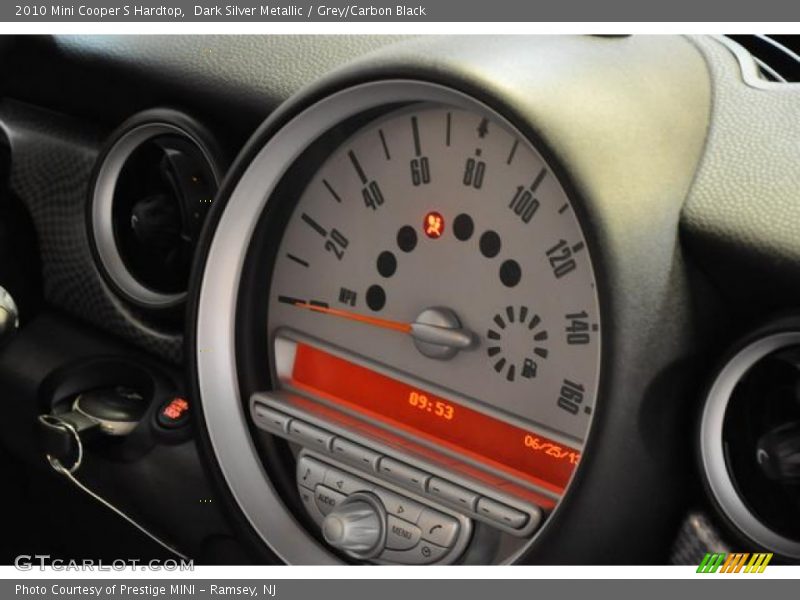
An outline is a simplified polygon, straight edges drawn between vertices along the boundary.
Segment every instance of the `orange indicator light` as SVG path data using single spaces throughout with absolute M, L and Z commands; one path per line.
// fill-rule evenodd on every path
M 433 211 L 426 214 L 423 225 L 424 232 L 429 238 L 436 239 L 442 236 L 444 232 L 444 220 L 442 215 L 437 212 Z
M 184 398 L 178 397 L 174 397 L 162 410 L 162 414 L 167 418 L 171 420 L 179 420 L 189 408 L 188 402 Z

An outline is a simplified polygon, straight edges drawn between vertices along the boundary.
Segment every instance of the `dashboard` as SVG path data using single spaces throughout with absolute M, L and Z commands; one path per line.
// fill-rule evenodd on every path
M 43 534 L 19 525 L 2 550 L 8 556 L 30 541 L 72 555 L 179 552 L 209 563 L 365 564 L 685 564 L 724 549 L 773 551 L 776 562 L 800 561 L 797 517 L 800 506 L 799 286 L 797 129 L 800 115 L 797 39 L 750 36 L 147 37 L 6 38 L 0 122 L 4 140 L 0 252 L 11 258 L 0 272 L 0 381 L 8 416 L 0 427 L 1 456 L 13 467 L 15 490 L 3 512 L 60 515 L 74 509 L 98 526 L 78 543 L 68 524 Z M 150 540 L 58 483 L 81 481 L 151 532 Z M 119 533 L 114 547 L 101 539 L 104 526 Z

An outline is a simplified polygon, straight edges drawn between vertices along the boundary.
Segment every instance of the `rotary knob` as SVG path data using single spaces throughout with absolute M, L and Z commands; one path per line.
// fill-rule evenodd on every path
M 355 557 L 364 559 L 373 557 L 382 551 L 385 543 L 386 531 L 385 527 L 386 519 L 385 509 L 379 500 L 371 494 L 363 493 L 357 493 L 348 497 L 326 516 L 322 524 L 322 534 L 326 541 L 333 546 Z

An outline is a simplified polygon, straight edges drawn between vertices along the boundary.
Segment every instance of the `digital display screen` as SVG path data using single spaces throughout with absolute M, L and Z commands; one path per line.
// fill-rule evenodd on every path
M 579 451 L 533 431 L 505 422 L 422 389 L 402 382 L 304 343 L 297 343 L 291 378 L 292 386 L 352 409 L 417 436 L 447 447 L 461 455 L 527 480 L 558 493 L 562 492 L 580 458 Z

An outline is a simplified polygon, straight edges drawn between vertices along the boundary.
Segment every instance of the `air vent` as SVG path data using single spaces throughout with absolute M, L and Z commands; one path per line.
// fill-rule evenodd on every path
M 110 285 L 125 299 L 141 307 L 152 309 L 170 308 L 179 305 L 185 299 L 191 262 L 201 227 L 215 195 L 220 177 L 215 146 L 209 134 L 189 117 L 175 111 L 157 110 L 139 114 L 128 121 L 114 134 L 99 162 L 89 212 L 89 217 L 94 249 L 101 271 Z
M 765 548 L 794 559 L 800 558 L 800 329 L 792 327 L 781 331 L 772 331 L 748 343 L 731 358 L 717 376 L 710 390 L 702 418 L 700 437 L 702 465 L 713 501 L 738 533 Z
M 797 52 L 800 48 L 800 37 L 796 36 L 764 35 L 730 35 L 729 37 L 745 48 L 753 57 L 759 68 L 762 78 L 768 81 L 779 82 L 800 82 L 800 57 Z

